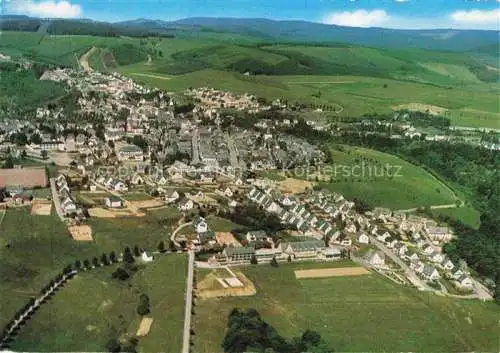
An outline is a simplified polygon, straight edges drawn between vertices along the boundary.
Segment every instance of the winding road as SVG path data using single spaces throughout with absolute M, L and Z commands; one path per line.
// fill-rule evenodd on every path
M 180 245 L 175 239 L 176 236 L 179 231 L 185 227 L 186 227 L 193 224 L 192 221 L 191 221 L 179 225 L 173 232 L 170 239 L 174 243 L 176 247 L 180 247 Z

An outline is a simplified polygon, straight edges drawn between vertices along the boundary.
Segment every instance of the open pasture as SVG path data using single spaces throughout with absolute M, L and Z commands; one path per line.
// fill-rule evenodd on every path
M 172 254 L 167 256 L 161 256 L 153 262 L 139 268 L 130 279 L 124 282 L 110 277 L 116 266 L 106 267 L 79 274 L 65 286 L 30 319 L 17 338 L 12 348 L 18 351 L 52 352 L 57 351 L 94 351 L 102 352 L 107 350 L 106 344 L 110 339 L 122 340 L 139 335 L 138 351 L 155 352 L 165 351 L 165 347 L 174 352 L 180 352 L 182 337 L 185 281 L 187 270 L 187 259 L 185 255 Z M 146 292 L 150 300 L 151 313 L 147 316 L 155 321 L 144 320 L 136 312 L 139 301 L 139 295 Z M 75 298 L 78 298 L 78 305 L 75 305 Z M 168 280 L 164 279 L 168 272 Z
M 328 263 L 303 263 L 281 264 L 277 269 L 267 265 L 249 266 L 240 269 L 255 285 L 257 293 L 250 297 L 232 297 L 203 299 L 198 302 L 194 318 L 195 342 L 195 351 L 205 353 L 222 353 L 221 344 L 227 328 L 227 316 L 233 308 L 255 308 L 269 324 L 276 328 L 279 333 L 289 338 L 299 335 L 306 329 L 316 330 L 337 351 L 347 352 L 418 351 L 495 351 L 498 347 L 498 317 L 500 309 L 493 303 L 448 298 L 398 285 L 377 274 L 359 276 L 299 279 L 295 277 L 295 270 L 357 266 L 348 262 Z

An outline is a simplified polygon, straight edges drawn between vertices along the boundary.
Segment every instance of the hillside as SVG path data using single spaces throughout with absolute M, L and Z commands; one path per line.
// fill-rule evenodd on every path
M 232 41 L 230 34 L 247 40 L 271 42 L 296 42 L 332 43 L 337 42 L 368 46 L 373 46 L 391 48 L 416 48 L 451 51 L 486 50 L 489 54 L 498 55 L 498 50 L 492 54 L 491 48 L 498 45 L 498 31 L 492 31 L 437 29 L 433 30 L 400 30 L 380 28 L 356 28 L 301 21 L 279 21 L 264 19 L 221 18 L 189 18 L 170 22 L 165 21 L 142 19 L 110 23 L 82 19 L 76 20 L 50 20 L 45 29 L 47 33 L 54 34 L 96 35 L 116 37 L 122 36 L 143 37 L 150 35 L 165 36 L 169 37 L 176 36 L 192 38 L 217 38 L 224 41 Z M 0 16 L 0 28 L 8 30 L 36 31 L 48 21 L 24 16 Z

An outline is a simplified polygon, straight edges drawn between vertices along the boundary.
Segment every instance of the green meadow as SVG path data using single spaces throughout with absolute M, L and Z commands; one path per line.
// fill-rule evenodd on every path
M 122 340 L 134 336 L 139 326 L 141 318 L 136 311 L 141 293 L 147 294 L 150 300 L 150 316 L 154 320 L 148 335 L 139 339 L 138 350 L 144 352 L 155 352 L 166 351 L 177 352 L 181 351 L 184 314 L 184 297 L 187 266 L 187 257 L 183 254 L 171 254 L 159 257 L 153 262 L 146 265 L 139 265 L 138 271 L 127 281 L 112 279 L 111 274 L 116 266 L 96 269 L 79 274 L 67 284 L 29 320 L 14 342 L 12 348 L 19 351 L 36 351 L 41 352 L 66 351 L 106 351 L 106 343 L 111 339 Z
M 100 257 L 105 251 L 108 255 L 112 250 L 118 254 L 127 246 L 132 248 L 136 245 L 149 251 L 156 250 L 159 242 L 163 241 L 168 244 L 172 220 L 178 215 L 167 208 L 149 212 L 145 217 L 133 217 L 109 219 L 91 219 L 89 223 L 92 228 L 94 241 L 88 243 L 84 242 L 77 242 L 72 239 L 67 229 L 54 212 L 51 216 L 31 216 L 29 208 L 9 209 L 6 213 L 0 228 L 0 279 L 3 283 L 0 287 L 0 325 L 4 325 L 11 319 L 15 312 L 28 302 L 31 297 L 37 295 L 40 289 L 48 283 L 68 264 L 72 264 L 77 260 L 83 261 L 87 258 L 90 262 L 94 257 Z
M 338 277 L 314 279 L 296 279 L 293 271 L 297 269 L 343 266 L 353 266 L 347 263 L 305 263 L 297 264 L 293 263 L 274 268 L 266 264 L 242 267 L 242 272 L 253 282 L 258 293 L 250 297 L 232 297 L 198 300 L 195 307 L 194 326 L 194 348 L 197 353 L 222 353 L 221 344 L 227 328 L 227 317 L 232 308 L 255 308 L 266 322 L 273 326 L 281 335 L 290 338 L 300 335 L 306 328 L 320 333 L 322 337 L 335 351 L 346 352 L 402 351 L 435 352 L 470 351 L 496 351 L 498 347 L 498 323 L 499 307 L 493 303 L 453 299 L 397 285 L 377 274 L 352 277 Z M 207 273 L 200 270 L 199 279 Z

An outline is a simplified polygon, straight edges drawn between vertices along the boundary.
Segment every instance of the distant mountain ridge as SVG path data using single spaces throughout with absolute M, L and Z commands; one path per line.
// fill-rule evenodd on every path
M 267 40 L 298 42 L 341 42 L 360 45 L 395 48 L 402 47 L 411 47 L 438 50 L 464 51 L 482 47 L 498 45 L 500 32 L 492 30 L 466 30 L 444 29 L 418 30 L 402 30 L 382 28 L 361 28 L 332 25 L 303 21 L 279 21 L 259 18 L 253 19 L 227 18 L 206 18 L 188 18 L 169 22 L 158 20 L 142 21 L 126 21 L 114 23 L 119 26 L 151 26 L 154 22 L 154 26 L 173 29 L 208 30 L 245 34 Z
M 167 21 L 141 18 L 134 20 L 111 23 L 82 19 L 69 20 L 57 19 L 49 20 L 63 28 L 67 31 L 61 34 L 93 34 L 106 28 L 106 35 L 122 35 L 136 31 L 145 34 L 151 33 L 172 35 L 179 31 L 185 33 L 205 32 L 209 31 L 231 33 L 243 35 L 263 41 L 286 42 L 345 43 L 365 46 L 395 48 L 416 48 L 447 51 L 468 51 L 480 48 L 483 52 L 487 47 L 489 54 L 498 54 L 499 38 L 499 31 L 489 30 L 466 30 L 444 29 L 420 30 L 405 30 L 381 28 L 364 28 L 348 27 L 301 21 L 281 21 L 258 18 L 201 18 L 189 18 L 173 21 Z M 0 17 L 0 28 L 6 30 L 32 30 L 38 24 L 48 20 L 19 16 L 6 15 Z M 59 34 L 57 28 L 53 26 L 48 29 L 48 33 Z M 63 22 L 67 26 L 61 26 Z

